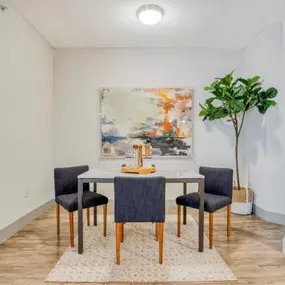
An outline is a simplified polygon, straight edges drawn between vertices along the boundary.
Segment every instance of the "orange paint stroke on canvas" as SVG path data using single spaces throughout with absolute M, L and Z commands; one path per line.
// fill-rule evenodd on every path
M 151 88 L 150 88 L 143 89 L 144 92 L 153 94 L 161 99 L 161 102 L 158 102 L 157 105 L 162 108 L 164 115 L 164 119 L 163 123 L 158 124 L 161 125 L 163 129 L 163 133 L 167 133 L 171 131 L 172 129 L 172 124 L 169 119 L 168 115 L 170 110 L 173 108 L 175 108 L 176 104 L 180 103 L 179 106 L 180 112 L 183 113 L 187 111 L 189 107 L 188 106 L 192 99 L 192 93 L 190 89 L 189 89 L 187 93 L 182 94 L 183 89 L 179 88 L 169 88 L 157 89 Z M 176 132 L 176 136 L 179 137 L 186 137 L 185 133 L 182 131 L 181 126 L 178 126 Z M 172 99 L 170 96 L 174 91 L 174 96 Z M 154 135 L 151 132 L 150 135 Z

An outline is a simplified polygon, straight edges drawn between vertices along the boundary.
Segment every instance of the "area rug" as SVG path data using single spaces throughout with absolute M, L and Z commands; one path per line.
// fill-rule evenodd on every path
M 208 240 L 205 236 L 205 249 L 203 253 L 199 253 L 197 249 L 198 243 L 198 226 L 192 217 L 189 217 L 187 225 L 183 225 L 181 238 L 178 239 L 176 235 L 177 224 L 175 216 L 168 216 L 165 223 L 164 240 L 164 262 L 162 266 L 158 262 L 158 243 L 155 239 L 155 225 L 151 223 L 143 223 L 125 224 L 124 241 L 121 245 L 121 265 L 115 265 L 115 225 L 113 222 L 113 216 L 108 216 L 108 233 L 106 238 L 103 237 L 102 225 L 86 227 L 84 229 L 84 254 L 78 255 L 76 249 L 68 248 L 59 260 L 48 276 L 46 281 L 51 282 L 146 282 L 150 283 L 155 282 L 171 282 L 234 281 L 236 278 L 215 249 L 208 249 Z

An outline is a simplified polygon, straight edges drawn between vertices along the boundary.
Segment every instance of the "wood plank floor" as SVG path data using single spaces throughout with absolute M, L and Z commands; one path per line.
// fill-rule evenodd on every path
M 213 283 L 216 285 L 226 285 L 230 284 L 243 285 L 285 285 L 285 257 L 282 253 L 282 240 L 285 235 L 285 227 L 268 223 L 253 216 L 244 216 L 232 215 L 232 227 L 231 238 L 228 240 L 226 236 L 226 212 L 223 211 L 214 215 L 214 245 L 225 261 L 230 267 L 238 279 L 238 282 L 224 283 Z M 44 280 L 54 265 L 69 245 L 69 232 L 68 215 L 66 211 L 61 210 L 61 234 L 60 239 L 57 238 L 56 231 L 55 208 L 52 208 L 39 218 L 28 225 L 0 246 L 0 285 L 38 285 L 47 284 Z M 208 216 L 206 213 L 205 218 L 206 227 L 208 227 Z M 191 213 L 196 219 L 196 211 L 191 211 Z M 174 209 L 169 213 L 175 214 Z M 62 283 L 49 283 L 52 284 L 64 284 Z M 78 217 L 75 214 L 75 222 Z M 190 285 L 194 283 L 182 283 Z M 210 283 L 202 283 L 206 285 Z

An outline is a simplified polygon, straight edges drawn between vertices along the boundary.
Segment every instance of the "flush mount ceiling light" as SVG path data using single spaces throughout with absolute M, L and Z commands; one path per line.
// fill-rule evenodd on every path
M 164 14 L 164 10 L 160 7 L 156 5 L 150 4 L 142 6 L 137 10 L 137 16 L 142 23 L 148 25 L 153 25 L 157 24 L 161 21 Z
M 6 5 L 0 4 L 0 10 L 1 12 L 5 12 L 8 8 Z

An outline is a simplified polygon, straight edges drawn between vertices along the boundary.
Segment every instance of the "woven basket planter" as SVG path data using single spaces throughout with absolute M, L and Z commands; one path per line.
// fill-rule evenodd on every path
M 233 187 L 233 193 L 232 202 L 233 200 L 232 207 L 232 212 L 236 214 L 238 214 L 247 215 L 252 213 L 253 196 L 253 192 L 252 189 L 244 187 L 241 187 L 240 191 L 239 189 L 238 191 L 237 187 Z
M 232 198 L 233 202 L 241 202 L 243 203 L 248 202 L 252 202 L 253 198 L 253 193 L 252 189 L 244 187 L 241 187 L 240 191 L 239 189 L 238 191 L 237 187 L 233 187 L 233 196 Z

